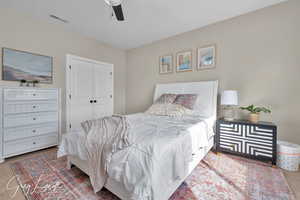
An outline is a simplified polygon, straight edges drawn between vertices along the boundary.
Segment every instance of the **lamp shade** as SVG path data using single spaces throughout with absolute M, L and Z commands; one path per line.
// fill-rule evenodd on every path
M 223 91 L 223 92 L 221 96 L 221 105 L 238 105 L 238 95 L 237 91 L 233 90 L 227 90 Z

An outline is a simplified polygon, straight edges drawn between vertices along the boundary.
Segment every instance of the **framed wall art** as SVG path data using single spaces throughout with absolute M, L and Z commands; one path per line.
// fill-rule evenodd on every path
M 208 46 L 200 48 L 197 49 L 197 69 L 200 70 L 211 69 L 216 67 L 216 47 L 215 45 L 212 45 Z
M 22 51 L 6 48 L 2 48 L 2 80 L 13 81 L 27 80 L 28 81 L 37 81 L 41 83 L 52 83 L 53 62 L 53 58 L 49 56 L 40 55 Z
M 186 51 L 178 52 L 176 56 L 176 70 L 177 72 L 181 72 L 192 71 L 193 70 L 192 63 L 192 50 L 188 50 Z
M 173 71 L 173 55 L 171 54 L 167 55 L 161 56 L 159 58 L 159 73 L 161 74 L 165 74 L 172 73 Z

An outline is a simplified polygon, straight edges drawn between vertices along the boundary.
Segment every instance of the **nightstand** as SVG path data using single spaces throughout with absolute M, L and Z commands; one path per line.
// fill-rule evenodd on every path
M 265 122 L 260 122 L 255 124 L 247 121 L 238 120 L 232 121 L 221 120 L 217 120 L 217 126 L 215 142 L 215 151 L 220 152 L 228 153 L 241 156 L 248 158 L 272 163 L 272 165 L 276 165 L 276 157 L 277 149 L 276 151 L 277 143 L 277 127 L 273 123 Z

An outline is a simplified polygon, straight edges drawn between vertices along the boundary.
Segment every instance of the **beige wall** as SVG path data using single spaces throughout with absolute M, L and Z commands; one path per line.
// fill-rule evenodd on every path
M 218 79 L 220 83 L 220 91 L 227 89 L 234 89 L 239 91 L 241 105 L 253 104 L 271 106 L 273 113 L 269 115 L 262 115 L 262 120 L 271 120 L 278 125 L 280 138 L 300 143 L 300 121 L 299 117 L 300 87 L 299 75 L 300 71 L 300 41 L 299 37 L 300 29 L 299 21 L 300 5 L 299 0 L 290 0 L 289 2 L 263 9 L 258 11 L 160 41 L 135 49 L 125 52 L 100 43 L 72 32 L 66 31 L 63 25 L 51 24 L 40 21 L 12 10 L 0 8 L 0 48 L 6 47 L 38 53 L 54 57 L 54 82 L 50 85 L 42 85 L 42 87 L 57 87 L 62 89 L 64 96 L 65 84 L 65 54 L 72 54 L 115 64 L 115 111 L 122 114 L 125 110 L 125 101 L 126 103 L 126 111 L 130 113 L 144 111 L 151 103 L 155 83 L 186 81 L 196 81 Z M 196 48 L 212 43 L 217 45 L 217 68 L 213 70 L 188 72 L 168 75 L 158 75 L 158 57 L 167 53 L 174 53 L 186 49 L 193 49 L 193 61 L 195 67 L 196 59 Z M 7 85 L 14 86 L 19 84 L 14 82 L 0 81 L 0 85 Z M 65 109 L 63 104 L 63 116 L 65 116 Z M 126 88 L 126 101 L 125 100 L 125 86 Z
M 196 81 L 218 79 L 220 84 L 220 91 L 227 89 L 239 90 L 239 95 L 240 105 L 256 104 L 271 107 L 273 112 L 271 115 L 262 115 L 262 120 L 269 120 L 274 122 L 278 125 L 279 131 L 279 138 L 294 142 L 300 143 L 300 77 L 300 38 L 299 40 L 300 28 L 299 20 L 300 14 L 300 4 L 299 0 L 290 0 L 289 2 L 267 8 L 222 22 L 147 45 L 127 52 L 127 75 L 126 98 L 126 111 L 129 113 L 144 111 L 151 103 L 155 83 L 161 83 L 183 81 Z M 217 67 L 215 70 L 187 72 L 183 73 L 176 73 L 169 75 L 159 75 L 158 70 L 158 60 L 159 56 L 172 52 L 174 56 L 176 52 L 186 49 L 193 49 L 193 61 L 195 67 L 196 57 L 196 48 L 210 44 L 217 44 Z
M 8 9 L 0 8 L 0 48 L 7 47 L 41 54 L 51 56 L 54 58 L 54 63 L 53 68 L 54 72 L 53 76 L 54 79 L 53 84 L 45 85 L 41 85 L 41 87 L 53 87 L 62 89 L 63 111 L 63 125 L 65 120 L 65 68 L 65 60 L 66 54 L 71 54 L 114 64 L 115 92 L 115 100 L 114 104 L 116 112 L 121 113 L 125 112 L 125 85 L 126 55 L 125 51 L 119 50 L 100 43 L 94 40 L 84 37 L 72 32 L 67 31 L 62 25 L 46 23 L 43 21 L 39 21 L 21 13 Z M 0 81 L 0 85 L 14 86 L 19 84 L 15 82 Z M 63 132 L 66 128 L 63 126 Z

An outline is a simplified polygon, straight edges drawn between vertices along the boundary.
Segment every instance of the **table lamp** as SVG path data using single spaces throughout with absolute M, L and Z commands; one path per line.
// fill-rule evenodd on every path
M 235 118 L 235 106 L 239 105 L 238 104 L 238 95 L 237 91 L 233 90 L 224 90 L 221 96 L 221 105 L 225 106 L 224 107 L 223 114 L 224 119 L 229 121 L 233 121 Z

